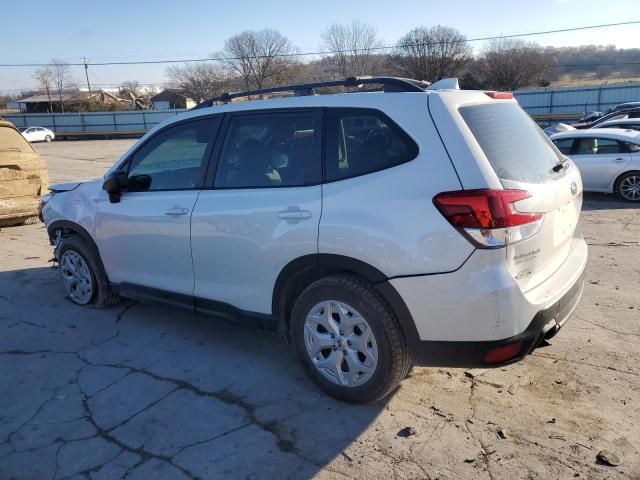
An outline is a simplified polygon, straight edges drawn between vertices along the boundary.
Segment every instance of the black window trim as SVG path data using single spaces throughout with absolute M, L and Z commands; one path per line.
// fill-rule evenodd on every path
M 327 110 L 325 126 L 325 136 L 324 149 L 326 153 L 323 157 L 323 184 L 328 184 L 343 181 L 368 175 L 400 166 L 415 160 L 420 155 L 420 149 L 417 142 L 401 127 L 385 113 L 379 109 L 371 107 L 329 107 Z M 374 115 L 380 118 L 411 147 L 412 153 L 407 160 L 392 165 L 358 174 L 330 180 L 327 177 L 327 163 L 333 160 L 334 153 L 328 153 L 337 151 L 338 128 L 338 117 L 345 112 L 349 114 Z
M 188 118 L 167 124 L 155 132 L 142 142 L 121 161 L 116 168 L 116 170 L 123 170 L 129 173 L 132 159 L 135 155 L 151 141 L 161 134 L 172 128 L 181 126 L 200 121 L 214 119 L 220 119 L 217 128 L 213 133 L 203 156 L 203 163 L 199 177 L 196 186 L 189 188 L 176 188 L 164 189 L 142 190 L 128 190 L 124 193 L 147 193 L 177 191 L 198 191 L 203 189 L 206 181 L 206 174 L 209 168 L 216 145 L 219 141 L 221 129 L 224 119 L 224 113 L 213 113 L 215 114 L 202 115 Z
M 215 147 L 214 147 L 204 181 L 203 190 L 257 190 L 291 188 L 302 188 L 320 185 L 323 183 L 324 173 L 324 154 L 325 149 L 324 138 L 326 127 L 326 107 L 287 107 L 283 108 L 267 108 L 226 112 L 222 123 L 219 129 Z M 231 121 L 235 117 L 242 117 L 281 114 L 299 114 L 302 113 L 311 113 L 318 115 L 320 123 L 320 150 L 319 160 L 321 163 L 321 175 L 317 182 L 306 182 L 301 185 L 281 185 L 259 186 L 215 186 L 215 180 L 220 164 L 220 159 L 229 130 Z

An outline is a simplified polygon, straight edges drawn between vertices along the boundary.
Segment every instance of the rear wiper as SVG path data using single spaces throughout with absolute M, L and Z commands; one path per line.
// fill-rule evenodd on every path
M 564 168 L 565 168 L 568 163 L 568 159 L 566 158 L 565 158 L 561 160 L 553 167 L 552 166 L 552 171 L 556 173 L 560 171 Z

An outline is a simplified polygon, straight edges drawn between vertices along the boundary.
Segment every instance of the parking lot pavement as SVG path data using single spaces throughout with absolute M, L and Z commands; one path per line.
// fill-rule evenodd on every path
M 469 479 L 640 478 L 640 210 L 602 196 L 587 196 L 581 224 L 591 250 L 584 299 L 571 320 L 551 343 L 517 364 L 491 370 L 416 368 L 390 398 L 371 406 L 341 404 L 321 394 L 306 378 L 287 345 L 272 334 L 235 327 L 217 320 L 168 307 L 126 301 L 106 310 L 79 307 L 64 298 L 57 271 L 50 268 L 51 251 L 41 224 L 0 230 L 0 479 L 87 478 L 95 479 L 265 478 L 390 478 Z M 70 157 L 63 142 L 46 146 L 50 170 L 62 180 L 66 173 L 55 173 Z M 617 468 L 596 463 L 598 451 L 608 450 L 623 460 Z M 106 166 L 84 166 L 95 178 Z
M 132 145 L 138 140 L 132 139 L 118 139 L 113 140 L 66 141 L 42 142 L 32 144 L 36 150 L 45 160 L 49 166 L 50 183 L 55 183 L 90 179 L 102 176 L 111 165 Z

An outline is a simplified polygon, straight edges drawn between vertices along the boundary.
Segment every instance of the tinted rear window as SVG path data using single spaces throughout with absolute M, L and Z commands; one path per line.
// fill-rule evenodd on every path
M 558 162 L 559 158 L 557 151 L 549 139 L 537 126 L 524 110 L 514 103 L 501 102 L 469 106 L 460 108 L 460 113 L 500 179 L 532 183 L 539 183 L 549 180 L 552 175 L 552 167 Z

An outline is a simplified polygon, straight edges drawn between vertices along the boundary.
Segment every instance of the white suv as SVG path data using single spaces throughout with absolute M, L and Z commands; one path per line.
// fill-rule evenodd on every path
M 120 296 L 163 301 L 198 311 L 227 314 L 246 324 L 272 324 L 293 344 L 307 373 L 326 393 L 347 401 L 372 402 L 392 392 L 414 364 L 462 366 L 497 365 L 519 360 L 558 331 L 577 305 L 583 288 L 587 249 L 578 227 L 583 187 L 578 169 L 560 153 L 509 94 L 458 90 L 456 81 L 446 80 L 430 87 L 399 78 L 371 77 L 249 92 L 253 95 L 293 89 L 295 97 L 210 105 L 248 94 L 232 94 L 211 100 L 149 132 L 118 161 L 102 180 L 52 186 L 53 193 L 42 200 L 42 211 L 69 298 L 78 304 L 108 305 Z M 349 87 L 381 83 L 385 91 L 314 95 L 313 88 L 342 85 Z

